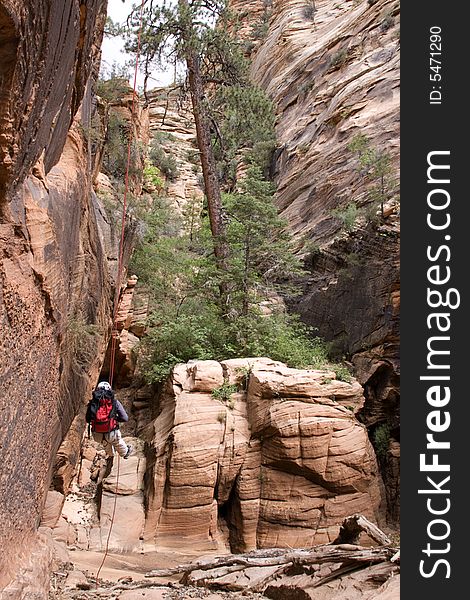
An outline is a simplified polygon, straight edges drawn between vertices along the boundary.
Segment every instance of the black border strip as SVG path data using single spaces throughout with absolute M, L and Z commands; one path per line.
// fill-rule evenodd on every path
M 466 188 L 466 172 L 470 173 L 470 153 L 465 147 L 468 136 L 469 104 L 464 91 L 468 78 L 467 55 L 468 23 L 463 12 L 465 5 L 430 1 L 421 3 L 409 2 L 401 6 L 401 272 L 402 279 L 401 344 L 402 369 L 401 414 L 402 477 L 401 482 L 401 598 L 433 600 L 466 597 L 468 518 L 466 510 L 470 469 L 467 465 L 468 439 L 470 365 L 466 348 L 469 335 L 468 303 L 469 251 L 466 240 L 470 238 L 469 194 Z M 427 448 L 429 434 L 445 446 Z M 448 170 L 437 167 L 428 173 L 429 164 L 449 166 Z M 426 455 L 420 469 L 420 454 Z M 438 312 L 444 317 L 430 317 Z

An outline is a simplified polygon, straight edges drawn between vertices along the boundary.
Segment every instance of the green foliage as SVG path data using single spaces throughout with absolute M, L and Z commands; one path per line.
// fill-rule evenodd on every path
M 351 141 L 348 145 L 348 150 L 358 155 L 359 159 L 367 150 L 369 145 L 368 137 L 364 134 L 357 134 Z
M 155 199 L 152 210 L 146 217 L 146 232 L 139 248 L 134 252 L 131 269 L 148 289 L 152 298 L 152 312 L 147 326 L 148 334 L 141 344 L 143 369 L 148 381 L 160 381 L 167 376 L 175 364 L 194 359 L 209 359 L 222 360 L 239 356 L 267 356 L 284 362 L 293 367 L 319 366 L 327 360 L 326 346 L 312 336 L 312 331 L 292 316 L 282 313 L 274 313 L 270 316 L 262 316 L 258 307 L 259 302 L 271 296 L 274 289 L 286 289 L 290 288 L 289 278 L 300 270 L 300 263 L 289 250 L 289 237 L 283 230 L 283 223 L 277 215 L 272 198 L 272 185 L 260 178 L 259 169 L 252 167 L 238 194 L 224 196 L 224 201 L 228 223 L 227 234 L 231 250 L 227 278 L 230 284 L 230 313 L 223 314 L 218 303 L 218 291 L 222 275 L 217 269 L 211 247 L 211 236 L 206 218 L 194 219 L 191 232 L 160 197 Z M 196 217 L 200 207 L 195 207 Z
M 371 204 L 367 214 L 368 220 L 374 220 L 377 208 L 379 205 L 383 216 L 384 202 L 390 198 L 393 193 L 394 180 L 392 176 L 392 167 L 390 155 L 384 150 L 380 150 L 371 146 L 368 138 L 363 134 L 357 134 L 347 147 L 353 153 L 357 155 L 358 161 L 358 170 L 361 176 L 365 177 L 374 185 L 369 189 L 368 198 Z
M 67 347 L 71 353 L 73 361 L 73 365 L 80 370 L 86 370 L 91 364 L 96 356 L 96 349 L 98 338 L 100 334 L 98 326 L 87 323 L 83 315 L 79 313 L 68 319 L 65 337 L 65 342 Z
M 305 19 L 307 20 L 314 21 L 316 12 L 316 9 L 315 0 L 309 0 L 305 5 L 302 10 L 302 14 Z
M 151 4 L 145 7 L 141 54 L 145 57 L 146 69 L 149 73 L 154 66 L 160 67 L 172 60 L 186 61 L 195 56 L 201 73 L 201 82 L 205 92 L 205 99 L 198 108 L 207 123 L 212 123 L 212 144 L 219 171 L 219 180 L 230 188 L 235 188 L 237 165 L 242 160 L 261 166 L 264 172 L 268 170 L 275 144 L 274 129 L 274 111 L 271 103 L 262 90 L 249 82 L 247 61 L 244 55 L 243 42 L 234 38 L 231 32 L 236 18 L 228 12 L 226 0 L 211 0 L 207 2 L 179 2 L 171 6 L 167 3 L 160 7 Z M 152 163 L 170 178 L 174 178 L 175 165 L 157 144 L 151 157 Z M 135 51 L 137 42 L 135 30 L 129 36 L 128 49 Z M 270 6 L 266 3 L 262 22 L 269 20 Z
M 106 20 L 104 31 L 104 35 L 108 37 L 115 37 L 122 36 L 125 32 L 125 28 L 121 25 L 115 22 L 108 16 Z
M 326 366 L 328 351 L 326 344 L 319 338 L 312 338 L 313 330 L 299 321 L 295 316 L 283 314 L 276 314 L 262 319 L 258 318 L 255 324 L 251 318 L 245 319 L 246 327 L 244 331 L 246 336 L 242 349 L 246 351 L 241 356 L 266 356 L 285 363 L 292 368 L 321 368 Z
M 280 219 L 273 201 L 274 188 L 271 183 L 263 180 L 260 168 L 250 167 L 237 193 L 223 195 L 224 208 L 228 217 L 227 238 L 231 249 L 230 264 L 228 275 L 229 280 L 236 284 L 231 304 L 240 312 L 247 313 L 247 306 L 251 301 L 255 302 L 263 288 L 282 290 L 286 291 L 289 281 L 302 273 L 300 260 L 293 255 L 291 238 L 286 229 L 286 223 Z
M 382 423 L 376 427 L 373 433 L 373 444 L 377 455 L 380 461 L 384 461 L 388 453 L 390 440 L 390 428 L 388 423 Z
M 332 369 L 335 373 L 336 377 L 337 380 L 342 381 L 349 383 L 351 383 L 352 380 L 352 376 L 348 368 L 344 365 L 338 364 L 334 364 L 336 365 L 332 365 Z
M 241 367 L 236 369 L 238 375 L 240 375 L 242 379 L 241 383 L 242 387 L 243 390 L 246 391 L 248 387 L 249 379 L 253 369 L 253 365 L 251 364 L 250 363 L 248 367 Z
M 168 312 L 156 311 L 152 314 L 148 327 L 149 333 L 143 343 L 146 356 L 144 363 L 144 374 L 149 381 L 153 382 L 165 379 L 176 364 L 196 359 L 203 360 L 224 360 L 241 356 L 268 356 L 274 360 L 279 360 L 295 368 L 321 368 L 327 365 L 327 346 L 317 338 L 312 339 L 310 330 L 294 318 L 284 314 L 277 314 L 267 317 L 262 317 L 253 311 L 247 316 L 238 316 L 229 323 L 222 319 L 214 305 L 203 305 L 200 298 L 197 302 L 189 302 L 182 305 L 181 309 L 170 318 Z
M 128 141 L 131 134 L 131 129 L 129 123 L 118 113 L 110 109 L 104 141 L 104 149 L 102 163 L 103 171 L 112 179 L 114 184 L 123 184 L 127 168 L 128 156 Z M 132 139 L 129 169 L 129 179 L 139 179 L 142 173 L 143 159 L 143 152 L 141 144 Z
M 312 80 L 308 80 L 301 84 L 298 88 L 299 95 L 306 94 L 307 94 L 313 90 L 315 86 L 315 81 L 313 78 Z
M 144 234 L 143 239 L 133 253 L 130 268 L 138 276 L 140 281 L 149 291 L 155 307 L 161 305 L 172 312 L 176 312 L 178 307 L 183 301 L 192 286 L 192 281 L 199 267 L 202 258 L 191 254 L 189 250 L 189 240 L 184 236 L 180 235 L 182 224 L 181 218 L 171 209 L 165 199 L 157 197 L 153 199 L 152 209 L 144 216 Z
M 120 76 L 114 75 L 107 79 L 99 79 L 97 83 L 96 90 L 97 95 L 104 100 L 111 103 L 120 101 L 125 96 L 129 94 L 132 90 L 130 87 L 127 76 Z
M 193 149 L 195 150 L 191 149 L 187 151 L 186 156 L 187 161 L 193 164 L 194 165 L 200 165 L 200 154 L 199 150 Z
M 128 124 L 119 114 L 112 113 L 109 118 L 106 134 L 105 149 L 103 157 L 103 169 L 107 175 L 123 180 L 126 171 L 127 161 L 126 151 L 128 131 Z
M 197 359 L 221 360 L 238 356 L 268 356 L 294 367 L 320 367 L 326 360 L 326 347 L 297 319 L 280 311 L 264 317 L 259 308 L 260 302 L 271 299 L 275 291 L 294 293 L 294 279 L 302 272 L 299 260 L 293 256 L 291 241 L 273 203 L 273 187 L 266 179 L 274 144 L 274 112 L 271 103 L 261 90 L 249 84 L 247 64 L 243 56 L 243 45 L 228 34 L 229 17 L 226 0 L 180 1 L 170 4 L 146 3 L 141 49 L 147 73 L 154 66 L 173 60 L 185 62 L 192 75 L 189 82 L 196 113 L 200 118 L 199 148 L 211 156 L 206 134 L 210 133 L 220 182 L 212 180 L 205 190 L 212 220 L 210 230 L 206 209 L 194 206 L 184 216 L 185 227 L 175 221 L 163 200 L 159 199 L 146 220 L 146 231 L 141 245 L 134 254 L 132 268 L 152 293 L 152 310 L 148 323 L 148 334 L 141 345 L 141 363 L 148 381 L 162 381 L 176 363 Z M 149 161 L 169 178 L 175 177 L 175 166 L 160 140 L 153 140 Z M 237 183 L 236 175 L 240 163 L 249 168 L 244 181 Z M 229 192 L 222 197 L 223 211 L 217 202 L 222 181 Z M 136 37 L 134 32 L 127 49 L 136 50 Z M 132 18 L 137 25 L 137 9 Z
M 265 2 L 264 9 L 258 22 L 253 25 L 250 36 L 252 41 L 261 40 L 265 39 L 269 30 L 269 25 L 272 14 L 272 4 L 266 4 Z
M 344 48 L 334 53 L 333 53 L 330 59 L 329 68 L 334 70 L 341 67 L 346 63 L 348 56 L 348 48 Z
M 336 217 L 341 221 L 344 228 L 348 232 L 353 230 L 358 214 L 358 209 L 355 203 L 351 202 L 343 209 L 336 209 L 332 211 L 332 215 Z
M 380 28 L 382 32 L 388 31 L 394 24 L 394 18 L 391 12 L 387 11 L 384 15 L 381 23 Z
M 177 62 L 184 62 L 190 52 L 200 58 L 202 71 L 206 79 L 221 80 L 230 84 L 246 76 L 246 61 L 243 55 L 243 47 L 241 43 L 233 39 L 227 32 L 231 19 L 226 0 L 209 0 L 204 2 L 164 2 L 162 6 L 156 6 L 156 3 L 149 3 L 144 7 L 141 44 L 141 54 L 144 58 L 144 69 L 149 74 L 154 68 L 163 69 Z M 140 28 L 140 14 L 136 9 L 131 16 L 131 28 L 128 33 L 126 48 L 128 52 L 135 53 L 137 49 L 137 33 Z
M 306 240 L 302 248 L 303 260 L 306 267 L 314 267 L 317 261 L 322 253 L 321 248 L 318 243 L 317 243 L 312 240 Z
M 154 137 L 150 143 L 149 158 L 150 161 L 153 166 L 158 168 L 160 172 L 164 174 L 170 181 L 176 180 L 179 174 L 178 164 L 174 156 L 173 156 L 163 147 L 161 142 L 158 137 Z
M 148 187 L 150 186 L 160 191 L 163 187 L 163 181 L 160 170 L 158 168 L 147 162 L 144 168 L 143 174 L 144 176 L 144 186 Z
M 238 392 L 238 387 L 234 384 L 229 384 L 226 380 L 222 385 L 216 388 L 212 392 L 212 397 L 216 399 L 221 401 L 226 402 L 230 401 L 232 394 Z
M 214 350 L 224 347 L 225 343 L 220 334 L 216 329 L 218 322 L 217 315 L 207 309 L 203 314 L 189 314 L 185 311 L 171 315 L 155 311 L 151 316 L 148 330 L 149 332 L 145 340 L 146 349 L 151 351 L 144 364 L 146 378 L 152 382 L 158 382 L 166 378 L 176 364 L 195 359 L 206 360 L 213 358 Z
M 237 165 L 240 160 L 259 167 L 266 176 L 268 172 L 275 145 L 275 118 L 273 104 L 261 89 L 253 85 L 244 83 L 244 85 L 225 86 L 218 89 L 211 101 L 210 107 L 211 113 L 218 122 L 218 133 L 214 135 L 212 139 L 215 157 L 219 165 L 220 179 L 224 182 L 235 182 Z

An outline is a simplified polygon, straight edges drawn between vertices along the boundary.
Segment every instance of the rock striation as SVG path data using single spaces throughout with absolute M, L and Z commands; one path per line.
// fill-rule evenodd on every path
M 105 17 L 105 2 L 101 0 L 72 0 L 43 2 L 0 0 L 0 130 L 0 348 L 3 358 L 0 369 L 2 426 L 0 434 L 2 465 L 0 472 L 0 544 L 3 551 L 0 560 L 0 589 L 13 578 L 21 564 L 27 566 L 31 552 L 39 543 L 34 538 L 53 470 L 54 458 L 66 433 L 70 428 L 72 437 L 80 428 L 74 419 L 89 391 L 90 382 L 97 378 L 105 337 L 108 330 L 112 296 L 111 283 L 96 222 L 90 173 L 90 160 L 82 128 L 92 111 L 91 80 L 96 68 Z M 79 447 L 64 448 L 68 462 L 79 460 Z M 65 469 L 61 482 L 73 475 Z
M 309 276 L 304 279 L 302 297 L 292 302 L 291 308 L 301 314 L 304 321 L 318 328 L 319 335 L 332 342 L 339 356 L 349 355 L 359 381 L 365 388 L 366 404 L 361 418 L 370 427 L 387 423 L 395 441 L 399 441 L 399 318 L 400 296 L 399 258 L 399 48 L 400 7 L 396 0 L 333 2 L 329 0 L 277 0 L 267 3 L 262 0 L 231 0 L 231 7 L 239 15 L 246 15 L 242 32 L 254 42 L 251 72 L 253 78 L 272 98 L 277 115 L 276 128 L 278 148 L 271 167 L 277 184 L 277 204 L 295 237 L 298 252 L 305 258 Z M 370 147 L 386 153 L 391 167 L 384 196 L 383 217 L 373 200 L 378 184 L 362 169 L 357 156 L 348 146 L 357 135 L 367 136 Z M 352 202 L 356 206 L 357 216 L 354 225 L 345 230 L 339 216 Z M 261 40 L 252 34 L 264 16 L 269 21 Z M 394 520 L 398 518 L 397 500 L 389 498 L 389 516 Z
M 365 428 L 356 418 L 364 403 L 362 388 L 355 379 L 348 383 L 337 379 L 333 371 L 296 370 L 266 358 L 195 362 L 178 365 L 158 396 L 150 399 L 146 425 L 139 426 L 142 400 L 128 388 L 117 392 L 132 419 L 121 428 L 126 441 L 135 447 L 129 460 L 114 460 L 112 468 L 106 462 L 103 449 L 92 440 L 85 440 L 80 461 L 66 497 L 57 491 L 49 491 L 41 525 L 53 528 L 53 539 L 81 551 L 102 552 L 107 545 L 113 554 L 152 553 L 199 556 L 206 553 L 245 552 L 261 548 L 297 548 L 335 542 L 345 517 L 359 513 L 376 522 L 380 521 L 384 497 L 376 459 Z M 363 542 L 370 545 L 373 540 L 363 534 Z M 115 516 L 110 534 L 111 516 Z M 141 438 L 134 438 L 136 428 Z
M 32 0 L 3 0 L 0 4 L 1 45 L 0 76 L 2 83 L 0 98 L 0 202 L 4 202 L 6 192 L 11 192 L 24 181 L 40 158 L 46 173 L 59 161 L 73 118 L 83 98 L 89 75 L 97 58 L 101 43 L 106 7 L 106 0 L 53 0 L 39 4 Z
M 157 143 L 165 154 L 175 161 L 176 171 L 173 178 L 167 178 L 165 194 L 175 211 L 190 220 L 190 210 L 198 212 L 198 207 L 202 204 L 203 194 L 202 173 L 196 138 L 196 131 L 189 98 L 181 93 L 180 87 L 171 87 L 165 88 L 158 88 L 150 92 L 148 96 L 148 114 L 150 134 L 150 143 Z
M 329 542 L 337 536 L 340 523 L 346 515 L 358 512 L 377 520 L 382 496 L 376 460 L 364 426 L 357 421 L 355 414 L 363 405 L 362 387 L 355 381 L 349 383 L 338 381 L 332 372 L 295 370 L 268 359 L 241 359 L 221 362 L 199 361 L 177 366 L 159 401 L 159 416 L 146 428 L 145 435 L 150 444 L 147 467 L 145 542 L 150 547 L 170 549 L 189 545 L 202 551 L 230 549 L 236 552 L 272 547 L 296 547 Z

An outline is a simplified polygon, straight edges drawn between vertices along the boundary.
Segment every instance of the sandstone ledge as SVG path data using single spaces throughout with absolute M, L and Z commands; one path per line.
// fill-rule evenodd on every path
M 144 539 L 148 545 L 169 549 L 187 544 L 205 551 L 217 550 L 248 551 L 256 548 L 305 546 L 330 542 L 337 536 L 340 524 L 346 515 L 360 513 L 376 521 L 381 500 L 381 491 L 376 460 L 364 426 L 358 422 L 354 414 L 363 404 L 362 387 L 355 381 L 348 383 L 336 380 L 333 372 L 292 369 L 267 357 L 225 361 L 195 361 L 176 367 L 159 400 L 159 416 L 147 428 L 146 435 L 151 450 L 147 460 L 149 484 L 145 490 L 147 511 Z M 218 399 L 211 393 L 225 382 L 238 384 L 238 390 L 225 400 Z

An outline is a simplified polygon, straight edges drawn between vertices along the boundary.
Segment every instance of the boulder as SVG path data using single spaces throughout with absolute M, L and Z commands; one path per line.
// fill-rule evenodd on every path
M 365 428 L 353 414 L 363 403 L 362 388 L 355 379 L 350 382 L 338 381 L 331 371 L 297 370 L 267 358 L 226 361 L 195 361 L 176 367 L 159 400 L 161 413 L 146 430 L 150 448 L 147 477 L 145 541 L 159 548 L 177 548 L 186 543 L 202 551 L 219 548 L 222 541 L 234 551 L 247 551 L 255 548 L 305 546 L 332 541 L 338 536 L 339 525 L 346 516 L 360 512 L 372 521 L 377 520 L 382 499 L 382 492 L 375 455 Z M 224 381 L 239 385 L 239 389 L 225 399 L 214 397 L 212 392 Z

